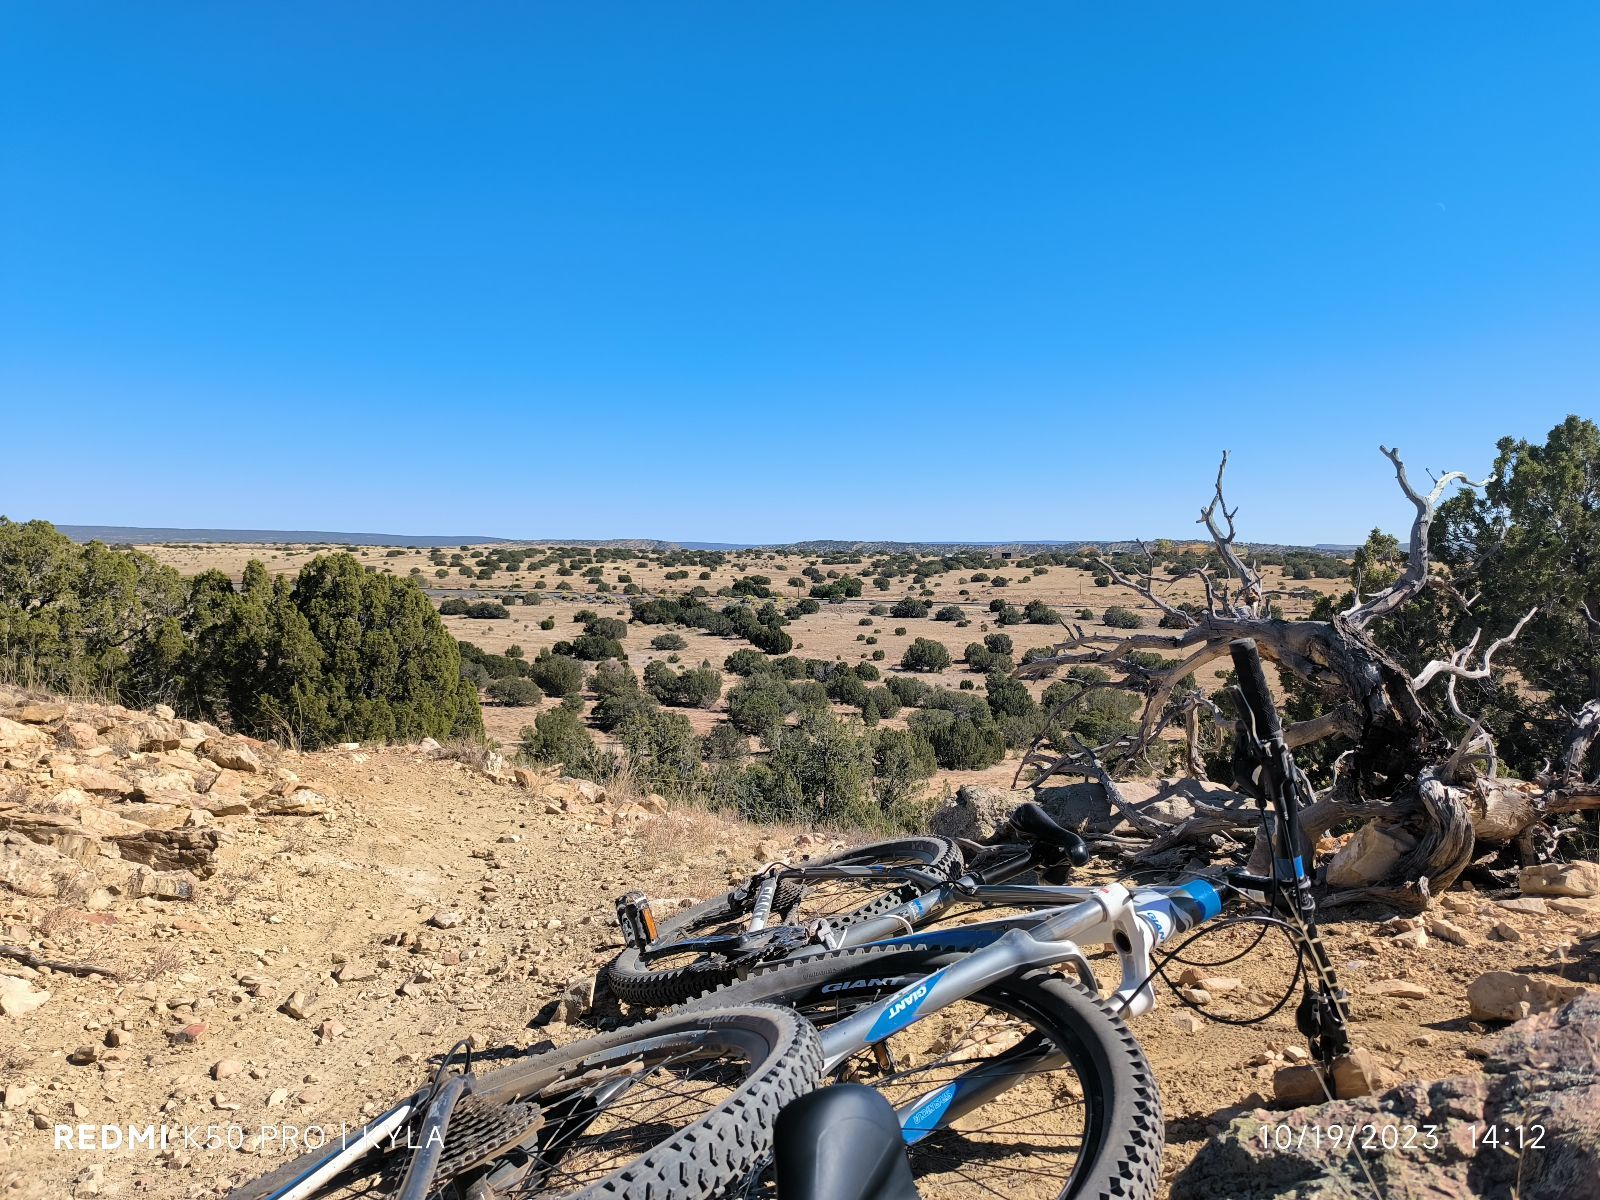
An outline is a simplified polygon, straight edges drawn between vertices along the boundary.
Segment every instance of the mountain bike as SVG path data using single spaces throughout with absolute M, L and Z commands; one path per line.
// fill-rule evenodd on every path
M 1257 799 L 1274 853 L 1269 877 L 1236 869 L 1156 887 L 1000 885 L 955 881 L 932 890 L 935 905 L 952 892 L 971 905 L 1032 909 L 1023 915 L 909 933 L 839 950 L 804 949 L 794 957 L 753 966 L 744 977 L 695 1003 L 784 1003 L 819 1028 L 825 1073 L 832 1079 L 869 1084 L 885 1095 L 896 1110 L 918 1187 L 925 1196 L 1146 1197 L 1156 1188 L 1164 1138 L 1159 1091 L 1143 1053 L 1125 1022 L 1155 1005 L 1153 982 L 1195 939 L 1231 925 L 1259 931 L 1236 960 L 1275 928 L 1288 934 L 1296 956 L 1292 980 L 1272 1010 L 1243 1020 L 1206 1014 L 1233 1024 L 1257 1023 L 1281 1010 L 1304 980 L 1296 1020 L 1328 1079 L 1334 1061 L 1348 1051 L 1346 998 L 1318 935 L 1297 814 L 1310 790 L 1288 753 L 1253 642 L 1232 646 L 1238 681 L 1240 784 Z M 1104 993 L 1085 952 L 1086 947 L 1107 947 L 1119 962 L 1121 979 Z
M 739 978 L 755 966 L 812 951 L 866 944 L 900 932 L 909 932 L 962 902 L 972 886 L 1002 883 L 1037 870 L 1041 878 L 1063 880 L 1072 866 L 1087 863 L 1089 850 L 1077 835 L 1059 826 L 1037 805 L 1027 803 L 1013 813 L 1003 834 L 1014 842 L 972 849 L 987 855 L 981 870 L 967 871 L 960 846 L 948 838 L 916 837 L 880 842 L 794 865 L 771 863 L 740 886 L 689 909 L 658 926 L 645 893 L 633 890 L 616 901 L 625 947 L 607 969 L 607 986 L 619 1000 L 651 1008 L 680 1003 Z

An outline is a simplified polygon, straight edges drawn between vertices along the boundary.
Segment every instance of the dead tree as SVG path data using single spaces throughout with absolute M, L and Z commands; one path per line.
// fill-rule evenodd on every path
M 1033 787 L 1061 774 L 1108 778 L 1107 757 L 1129 758 L 1147 749 L 1175 718 L 1186 726 L 1190 765 L 1197 759 L 1198 699 L 1183 683 L 1198 670 L 1228 655 L 1231 640 L 1252 637 L 1263 656 L 1310 686 L 1327 706 L 1324 714 L 1285 730 L 1291 748 L 1334 736 L 1349 740 L 1334 787 L 1303 815 L 1309 842 L 1350 816 L 1365 816 L 1408 824 L 1418 833 L 1417 846 L 1373 896 L 1415 908 L 1455 879 L 1473 857 L 1475 812 L 1497 806 L 1469 798 L 1497 768 L 1492 740 L 1480 722 L 1462 711 L 1456 697 L 1457 680 L 1489 678 L 1495 654 L 1514 639 L 1527 619 L 1479 652 L 1480 634 L 1447 658 L 1430 662 L 1414 676 L 1374 641 L 1370 628 L 1430 587 L 1451 587 L 1431 570 L 1429 536 L 1439 501 L 1453 484 L 1479 487 L 1459 471 L 1442 475 L 1426 493 L 1413 487 L 1398 451 L 1382 448 L 1414 513 L 1405 567 L 1395 581 L 1368 596 L 1359 581 L 1350 607 L 1326 620 L 1285 620 L 1272 607 L 1277 596 L 1237 548 L 1236 510 L 1227 506 L 1223 485 L 1229 455 L 1223 454 L 1210 500 L 1199 515 L 1223 568 L 1197 568 L 1168 582 L 1198 577 L 1204 596 L 1203 607 L 1174 604 L 1157 586 L 1154 556 L 1145 548 L 1148 568 L 1136 578 L 1102 557 L 1099 568 L 1163 613 L 1162 630 L 1118 633 L 1062 622 L 1068 636 L 1020 670 L 1030 676 L 1077 664 L 1096 665 L 1112 677 L 1100 685 L 1136 692 L 1144 698 L 1137 734 L 1102 747 L 1057 744 L 1047 731 L 1028 749 L 1018 775 L 1031 770 Z M 1468 731 L 1453 744 L 1422 693 L 1435 691 Z M 1196 831 L 1213 832 L 1227 822 L 1227 814 L 1207 813 L 1195 817 Z M 1128 657 L 1135 651 L 1156 652 L 1166 663 L 1154 669 Z M 1164 828 L 1157 844 L 1170 845 L 1182 832 Z M 1470 603 L 1451 589 L 1452 600 L 1464 607 Z

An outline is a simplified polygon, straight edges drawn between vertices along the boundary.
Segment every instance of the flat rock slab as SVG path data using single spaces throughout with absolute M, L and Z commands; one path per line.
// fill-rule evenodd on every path
M 1591 1200 L 1600 1195 L 1600 994 L 1584 994 L 1557 1010 L 1539 1014 L 1508 1028 L 1489 1042 L 1483 1073 L 1435 1082 L 1409 1082 L 1372 1097 L 1315 1105 L 1280 1114 L 1259 1109 L 1235 1119 L 1225 1132 L 1208 1142 L 1171 1184 L 1170 1200 L 1355 1200 L 1380 1195 L 1452 1200 L 1517 1196 L 1542 1200 Z M 1351 1130 L 1359 1131 L 1354 1151 L 1348 1138 Z

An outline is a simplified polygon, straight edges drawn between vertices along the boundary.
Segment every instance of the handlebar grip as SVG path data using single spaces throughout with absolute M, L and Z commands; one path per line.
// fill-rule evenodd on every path
M 1230 650 L 1241 691 L 1254 716 L 1258 736 L 1265 742 L 1281 736 L 1281 722 L 1269 690 L 1257 646 L 1253 639 L 1243 638 L 1230 642 Z

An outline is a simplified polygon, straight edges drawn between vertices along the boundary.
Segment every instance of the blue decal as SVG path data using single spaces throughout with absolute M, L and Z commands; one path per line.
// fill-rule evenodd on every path
M 917 933 L 875 942 L 874 946 L 929 946 L 933 951 L 945 948 L 958 949 L 969 949 L 987 945 L 1001 937 L 1006 930 L 987 929 L 980 926 L 974 926 L 969 929 L 958 928 Z
M 1280 876 L 1298 880 L 1305 875 L 1303 860 L 1299 855 L 1290 860 L 1283 858 L 1275 859 L 1275 865 Z
M 1221 898 L 1214 887 L 1205 881 L 1196 879 L 1175 887 L 1158 889 L 1144 889 L 1134 893 L 1132 899 L 1136 912 L 1151 927 L 1157 942 L 1164 941 L 1175 933 L 1186 931 L 1218 915 L 1222 908 Z
M 903 1141 L 908 1144 L 913 1144 L 937 1129 L 939 1121 L 950 1106 L 958 1091 L 958 1084 L 951 1083 L 917 1106 L 906 1119 L 902 1129 Z
M 945 968 L 926 977 L 891 999 L 875 1022 L 866 1039 L 866 1043 L 875 1043 L 903 1029 L 914 1021 L 918 1010 L 944 973 Z
M 1204 880 L 1196 879 L 1189 881 L 1180 887 L 1180 891 L 1188 895 L 1200 904 L 1202 914 L 1198 923 L 1212 919 L 1220 914 L 1223 906 L 1221 897 L 1213 885 Z

